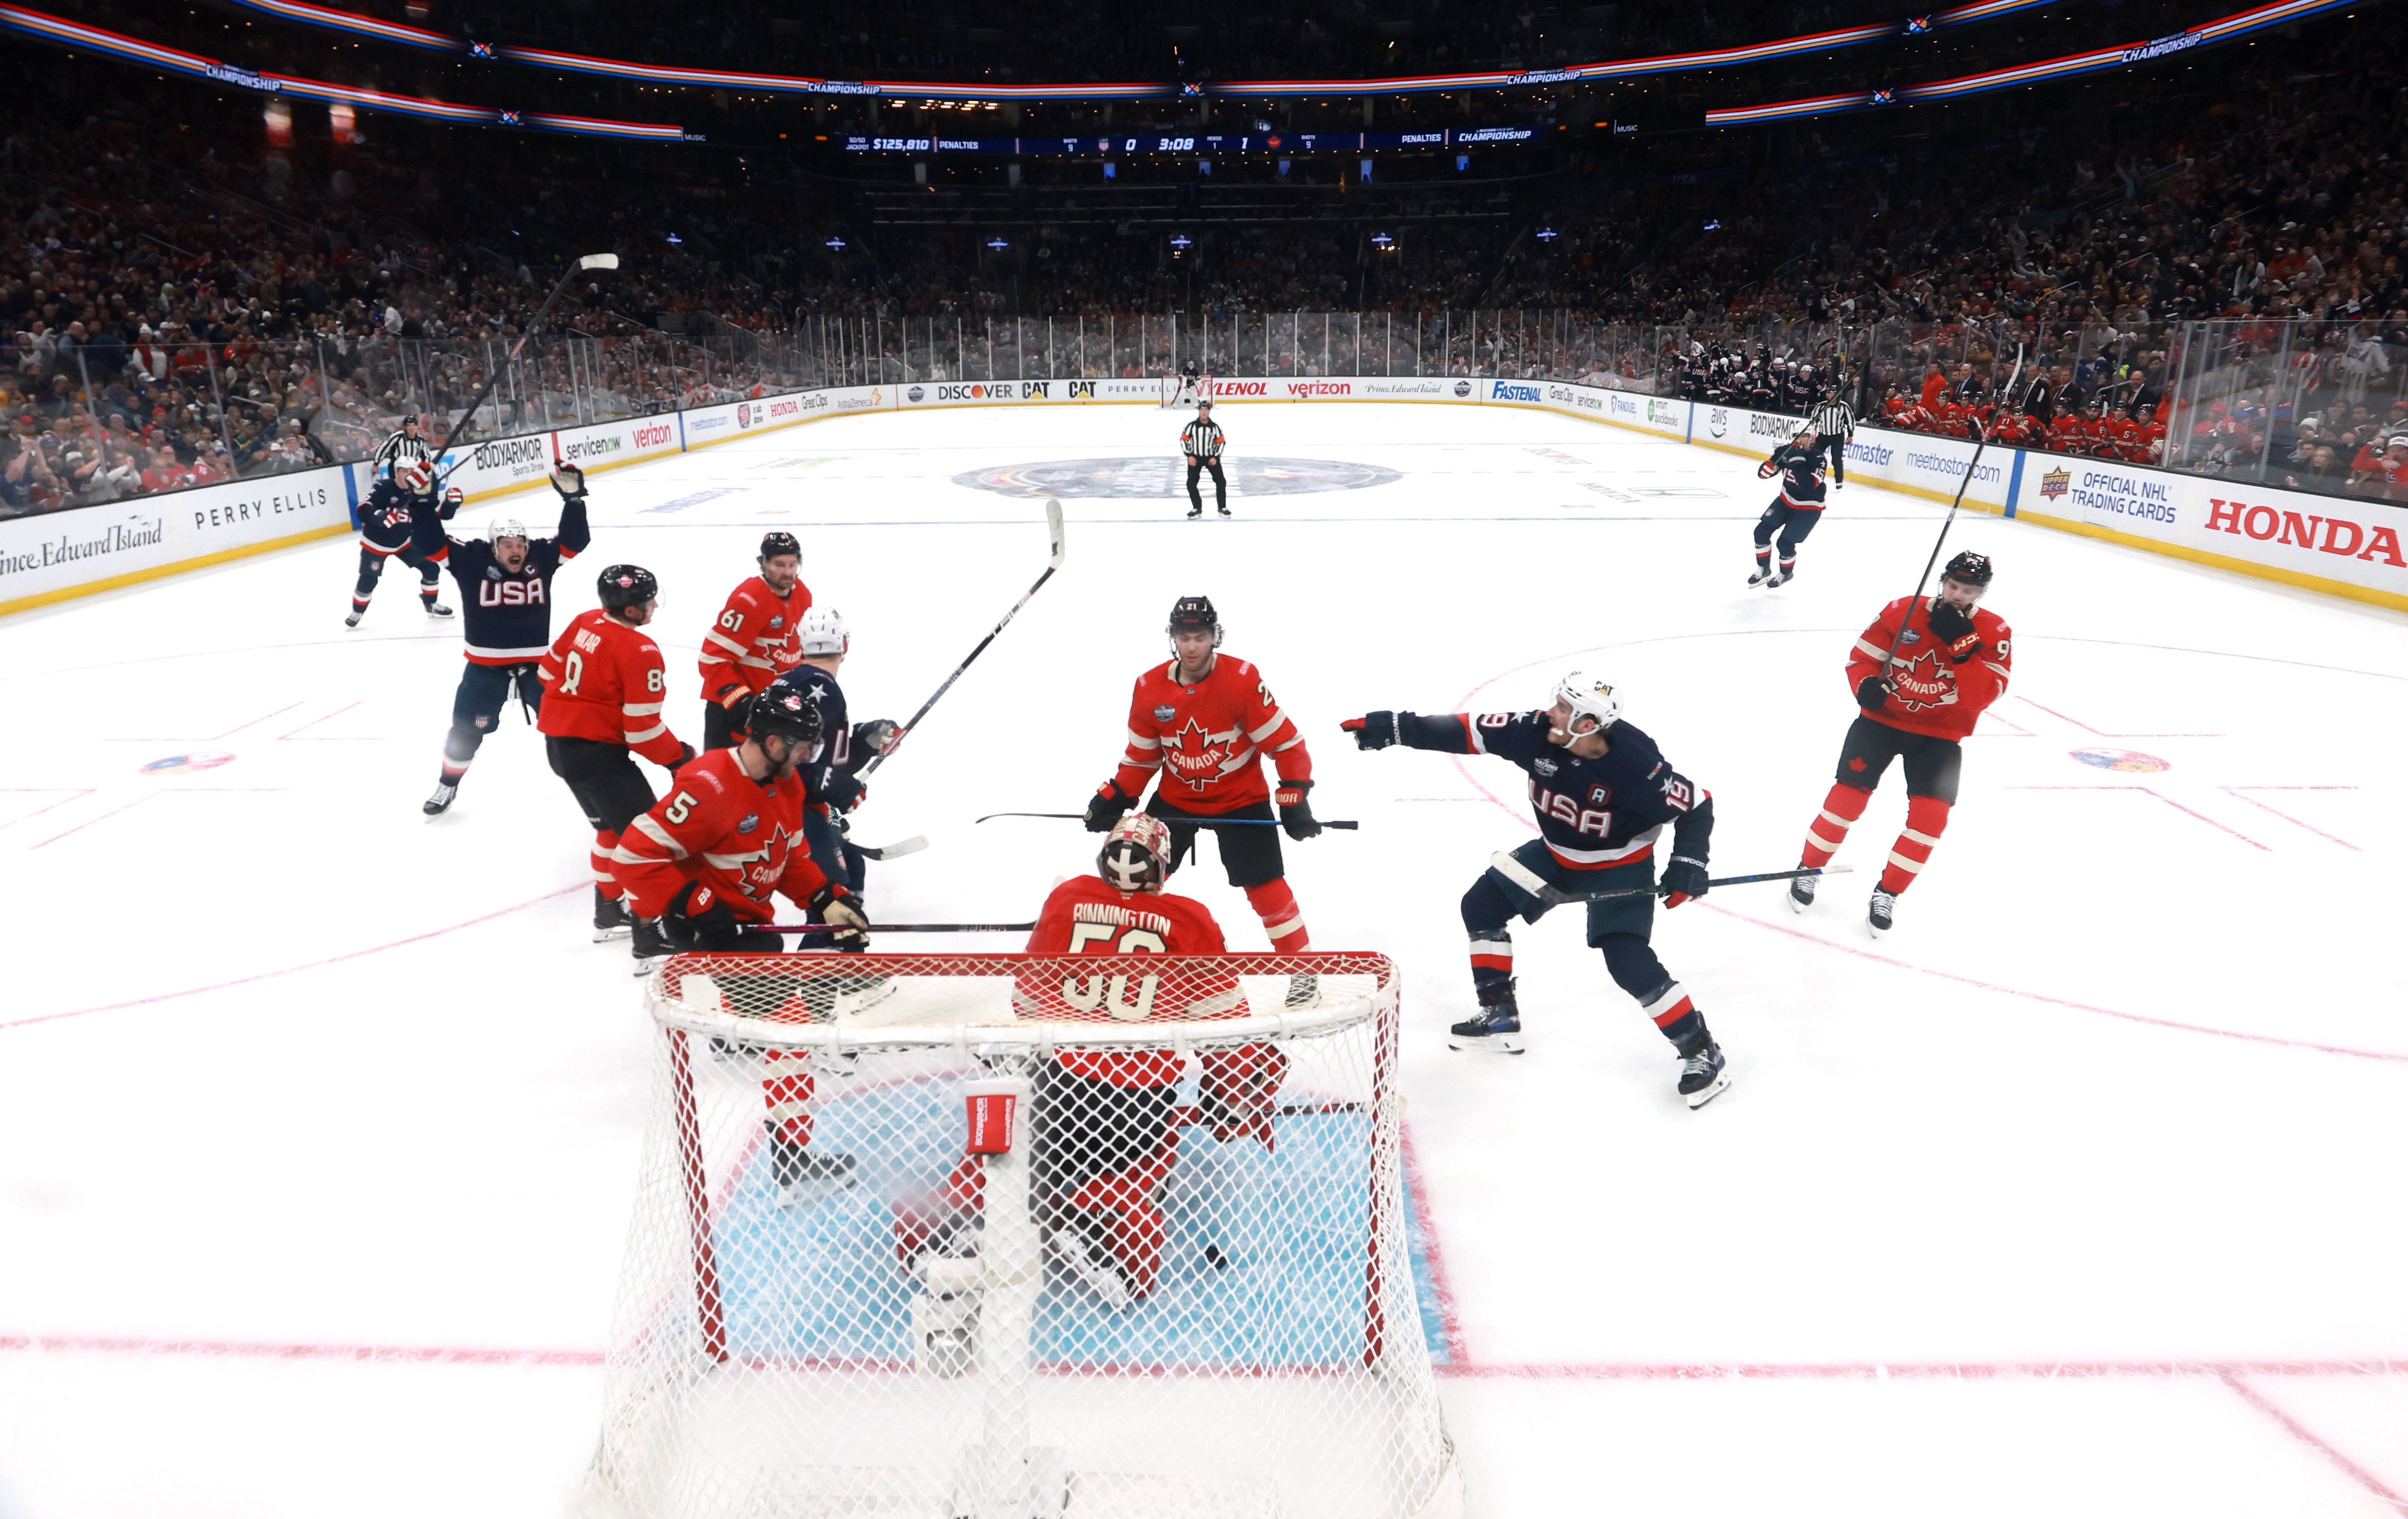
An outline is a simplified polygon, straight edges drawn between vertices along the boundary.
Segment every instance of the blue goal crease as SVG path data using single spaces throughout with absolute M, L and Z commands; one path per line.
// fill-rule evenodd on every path
M 1370 1119 L 1360 1112 L 1282 1114 L 1273 1153 L 1250 1140 L 1217 1143 L 1205 1129 L 1185 1128 L 1165 1195 L 1169 1240 L 1154 1291 L 1116 1311 L 1050 1262 L 1037 1311 L 1034 1354 L 1040 1364 L 1336 1369 L 1360 1365 L 1367 1334 L 1366 1276 L 1370 1229 L 1359 1185 L 1329 1184 L 1332 1177 L 1361 1177 L 1367 1161 Z M 958 1095 L 938 1084 L 879 1090 L 820 1105 L 814 1146 L 865 1157 L 856 1185 L 805 1204 L 782 1206 L 765 1147 L 748 1156 L 712 1231 L 730 1352 L 763 1360 L 910 1362 L 912 1283 L 897 1257 L 891 1204 L 936 1191 L 958 1157 Z M 1446 1360 L 1446 1340 L 1423 1229 L 1408 1194 L 1403 1211 L 1421 1331 L 1434 1359 Z

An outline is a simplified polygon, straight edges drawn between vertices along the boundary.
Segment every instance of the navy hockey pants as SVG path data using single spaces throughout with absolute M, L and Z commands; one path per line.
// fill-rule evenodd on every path
M 1643 890 L 1656 884 L 1652 856 L 1601 869 L 1578 869 L 1560 862 L 1542 839 L 1532 839 L 1512 853 L 1510 865 L 1492 864 L 1464 895 L 1460 908 L 1469 939 L 1475 994 L 1484 1005 L 1504 996 L 1512 981 L 1512 952 L 1509 924 L 1515 916 L 1533 924 L 1552 909 L 1530 886 L 1539 881 L 1567 894 L 1584 895 L 1636 888 Z M 1656 896 L 1645 895 L 1586 903 L 1588 944 L 1602 953 L 1610 975 L 1677 1046 L 1703 1025 L 1683 987 L 1671 978 L 1649 944 Z
M 1755 555 L 1760 567 L 1770 561 L 1774 537 L 1778 534 L 1781 568 L 1785 575 L 1794 567 L 1797 548 L 1809 536 L 1823 516 L 1823 509 L 1793 506 L 1777 496 L 1760 518 L 1754 531 Z
M 539 713 L 543 692 L 536 665 L 530 662 L 509 666 L 491 666 L 471 662 L 466 664 L 455 695 L 452 724 L 444 747 L 443 780 L 455 784 L 468 767 L 487 734 L 497 725 L 503 709 L 510 699 L 514 683 L 527 721 L 532 724 Z

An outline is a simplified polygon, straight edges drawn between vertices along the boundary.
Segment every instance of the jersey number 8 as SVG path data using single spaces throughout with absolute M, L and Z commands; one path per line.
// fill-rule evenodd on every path
M 572 695 L 578 694 L 583 671 L 583 661 L 580 653 L 571 650 L 564 658 L 564 677 L 561 687 L 562 694 Z

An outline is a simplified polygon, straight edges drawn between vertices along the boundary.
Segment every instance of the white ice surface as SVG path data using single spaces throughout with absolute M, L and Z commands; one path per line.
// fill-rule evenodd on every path
M 1528 411 L 1230 406 L 1231 451 L 1384 465 L 1401 479 L 1360 491 L 1236 498 L 1236 521 L 1183 522 L 1184 502 L 1069 499 L 1070 563 L 872 783 L 857 837 L 932 836 L 931 850 L 871 871 L 871 903 L 888 919 L 1025 917 L 1094 847 L 1074 824 L 969 821 L 993 810 L 1076 810 L 1117 756 L 1127 692 L 1176 594 L 1205 591 L 1314 747 L 1317 812 L 1365 823 L 1287 852 L 1316 946 L 1384 949 L 1405 965 L 1409 1121 L 1466 1364 L 1443 1382 L 1477 1512 L 2398 1514 L 2408 1484 L 2408 1385 L 2372 1368 L 2408 1364 L 2408 999 L 2399 992 L 2408 618 L 1984 516 L 1960 519 L 1953 542 L 1999 559 L 1991 604 L 2016 630 L 2015 685 L 1971 742 L 1956 818 L 1885 942 L 1866 939 L 1859 913 L 1905 806 L 1894 774 L 1841 855 L 1859 869 L 1794 919 L 1773 887 L 1731 889 L 1658 921 L 1655 941 L 1729 1053 L 1734 1086 L 1696 1114 L 1676 1100 L 1670 1055 L 1562 912 L 1516 935 L 1530 1053 L 1510 1061 L 1448 1053 L 1442 1028 L 1470 1007 L 1455 902 L 1491 852 L 1529 837 L 1517 773 L 1501 762 L 1352 750 L 1335 724 L 1370 707 L 1441 711 L 1531 706 L 1575 662 L 1616 681 L 1628 716 L 1716 797 L 1718 873 L 1786 867 L 1825 791 L 1852 707 L 1840 671 L 1852 638 L 1921 567 L 1942 509 L 1859 485 L 1838 494 L 1790 588 L 1746 592 L 1749 527 L 1767 493 L 1747 461 Z M 585 832 L 530 731 L 508 716 L 446 818 L 422 819 L 458 670 L 456 627 L 429 624 L 396 566 L 357 633 L 340 625 L 355 552 L 340 539 L 13 617 L 0 623 L 0 1517 L 548 1513 L 566 1495 L 596 1429 L 602 1346 L 636 1162 L 647 1028 L 622 951 L 586 942 Z M 595 477 L 595 545 L 559 578 L 566 621 L 604 563 L 632 559 L 661 576 L 676 730 L 698 738 L 693 646 L 771 525 L 803 535 L 806 580 L 855 630 L 845 683 L 854 715 L 907 715 L 1042 566 L 1039 503 L 953 484 L 972 467 L 1169 451 L 1179 420 L 1144 408 L 845 418 Z M 1179 879 L 1249 948 L 1261 931 L 1211 859 Z M 2091 746 L 2146 752 L 2171 769 L 2114 773 L 2069 757 Z M 236 756 L 214 769 L 145 777 L 146 762 L 207 750 Z M 470 509 L 546 519 L 548 494 Z

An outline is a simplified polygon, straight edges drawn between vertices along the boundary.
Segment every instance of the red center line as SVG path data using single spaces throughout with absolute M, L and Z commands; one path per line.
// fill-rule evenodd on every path
M 304 741 L 386 741 L 382 738 L 329 738 L 316 735 L 305 739 L 299 738 L 308 728 L 331 720 L 362 705 L 357 700 L 341 708 L 302 724 L 285 734 L 278 736 L 279 741 L 290 740 Z
M 2314 1450 L 2365 1490 L 2401 1514 L 2408 1514 L 2408 1501 L 2313 1432 L 2243 1379 L 2249 1372 L 2237 1369 L 2224 1371 L 2219 1377 L 2237 1396 L 2290 1433 L 2294 1439 Z
M 2259 808 L 2277 817 L 2347 849 L 2362 853 L 2359 847 L 2247 795 L 2243 793 L 2252 790 L 2356 790 L 2356 787 L 2233 787 L 2228 786 L 2219 788 L 2237 799 Z
M 2212 734 L 2130 733 L 2113 733 L 2098 729 L 2068 715 L 2057 711 L 2018 693 L 2014 697 L 2068 724 L 2094 736 L 2130 738 L 2221 738 L 2227 736 Z
M 208 984 L 117 1002 L 0 1023 L 0 1031 L 90 1014 L 159 1003 L 311 970 L 372 955 L 457 931 L 532 908 L 547 901 L 586 890 L 591 881 L 584 881 L 458 923 L 385 943 L 307 963 Z

